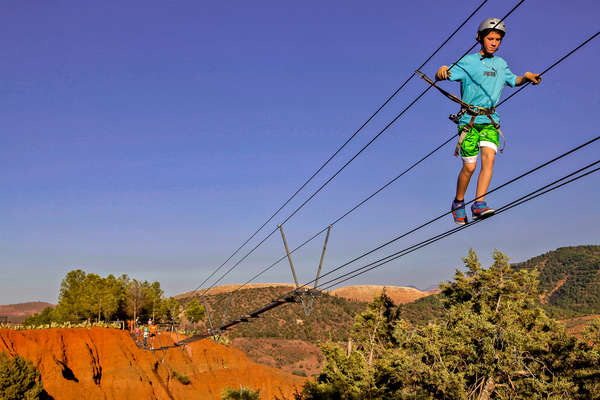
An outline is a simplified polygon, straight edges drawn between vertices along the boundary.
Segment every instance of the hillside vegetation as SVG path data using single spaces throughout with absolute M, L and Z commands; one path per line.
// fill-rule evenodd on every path
M 29 316 L 22 324 L 29 326 L 38 326 L 53 323 L 78 323 L 84 321 L 109 321 L 117 319 L 122 320 L 139 320 L 158 319 L 164 322 L 178 322 L 181 307 L 175 298 L 165 298 L 159 282 L 139 281 L 124 275 L 117 278 L 111 274 L 105 277 L 78 269 L 68 272 L 62 281 L 59 297 L 59 301 L 56 307 L 50 305 L 39 312 Z
M 600 313 L 600 246 L 589 245 L 559 248 L 521 263 L 510 264 L 514 270 L 524 269 L 530 271 L 537 268 L 540 287 L 544 294 L 539 297 L 545 311 L 555 318 L 567 318 Z M 255 323 L 240 324 L 230 331 L 231 337 L 297 339 L 314 342 L 326 340 L 344 341 L 348 339 L 354 316 L 364 310 L 368 302 L 350 300 L 327 294 L 317 297 L 311 316 L 304 315 L 301 304 L 291 304 L 282 306 L 265 314 L 263 318 Z M 290 286 L 284 287 L 259 287 L 242 290 L 235 293 L 228 310 L 227 321 L 263 306 L 271 300 L 289 292 Z M 443 314 L 442 294 L 433 294 L 406 304 L 396 304 L 396 316 L 417 325 L 423 325 Z M 215 326 L 222 322 L 222 316 L 229 294 L 222 292 L 207 296 L 209 309 L 216 312 Z
M 600 313 L 600 246 L 596 245 L 565 247 L 540 255 L 522 263 L 513 264 L 513 268 L 531 270 L 535 268 L 539 271 L 540 288 L 546 293 L 541 300 L 547 305 L 546 309 L 554 315 L 562 317 L 587 315 Z
M 36 313 L 40 313 L 40 312 L 49 307 L 53 309 L 54 305 L 50 303 L 36 301 L 38 302 L 30 302 L 4 305 L 0 305 L 0 323 L 4 322 L 15 323 L 19 323 L 23 322 L 26 318 Z M 2 321 L 5 317 L 6 321 Z
M 543 293 L 540 297 L 544 310 L 550 315 L 556 318 L 570 318 L 587 315 L 600 314 L 600 246 L 593 245 L 559 248 L 521 263 L 510 264 L 514 270 L 524 269 L 530 271 L 537 268 L 540 287 Z M 398 312 L 401 317 L 415 324 L 422 324 L 440 316 L 443 308 L 441 295 L 432 295 L 398 307 Z
M 442 285 L 442 312 L 439 318 L 424 325 L 413 325 L 399 317 L 391 299 L 384 294 L 369 304 L 366 310 L 356 316 L 351 332 L 351 342 L 346 346 L 328 342 L 321 346 L 327 362 L 317 379 L 308 381 L 300 394 L 296 395 L 296 400 L 329 400 L 336 399 L 357 400 L 418 399 L 422 400 L 445 399 L 476 399 L 480 400 L 503 399 L 600 399 L 600 320 L 595 320 L 580 337 L 569 335 L 562 324 L 548 316 L 541 307 L 539 282 L 535 271 L 511 268 L 507 257 L 498 251 L 494 251 L 492 267 L 484 269 L 472 249 L 464 260 L 465 268 L 456 272 L 452 281 Z
M 367 303 L 349 300 L 324 293 L 316 298 L 310 315 L 305 315 L 302 304 L 296 303 L 285 304 L 264 314 L 260 319 L 254 322 L 240 324 L 230 330 L 230 337 L 298 339 L 314 342 L 321 340 L 344 341 L 348 339 L 348 329 L 352 324 L 355 315 L 363 311 Z M 226 322 L 264 306 L 272 300 L 290 292 L 290 287 L 264 287 L 243 289 L 234 294 L 229 305 L 226 318 Z M 208 307 L 217 327 L 221 324 L 229 295 L 227 292 L 206 296 Z

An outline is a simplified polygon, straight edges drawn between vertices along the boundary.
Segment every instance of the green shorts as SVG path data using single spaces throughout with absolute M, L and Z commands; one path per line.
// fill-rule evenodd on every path
M 463 161 L 467 163 L 471 163 L 476 162 L 479 153 L 480 147 L 488 147 L 493 149 L 497 152 L 499 145 L 499 135 L 498 130 L 492 124 L 485 125 L 475 124 L 471 130 L 467 134 L 463 140 L 460 149 L 460 154 Z M 464 126 L 459 126 L 459 134 L 462 130 Z

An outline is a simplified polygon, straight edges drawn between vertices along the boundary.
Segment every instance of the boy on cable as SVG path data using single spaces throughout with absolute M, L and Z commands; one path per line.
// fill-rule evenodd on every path
M 476 167 L 478 155 L 481 152 L 481 166 L 476 189 L 476 200 L 471 207 L 473 220 L 481 219 L 493 215 L 495 211 L 486 205 L 485 196 L 492 178 L 495 155 L 499 146 L 499 118 L 494 108 L 498 103 L 505 84 L 514 87 L 530 82 L 535 85 L 541 82 L 541 75 L 527 72 L 522 76 L 517 76 L 511 72 L 505 60 L 493 54 L 498 50 L 506 31 L 505 25 L 499 18 L 488 18 L 480 24 L 477 34 L 477 41 L 482 45 L 479 52 L 465 56 L 449 70 L 448 66 L 441 66 L 435 75 L 437 80 L 459 81 L 461 85 L 461 95 L 462 101 L 474 107 L 469 109 L 463 108 L 459 114 L 458 126 L 460 135 L 455 156 L 460 153 L 463 163 L 457 182 L 456 195 L 451 207 L 454 221 L 461 226 L 468 222 L 465 211 L 464 197 L 472 175 Z

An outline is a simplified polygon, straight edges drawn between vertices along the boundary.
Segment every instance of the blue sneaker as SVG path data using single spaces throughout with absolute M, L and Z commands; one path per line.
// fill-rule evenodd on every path
M 468 221 L 466 215 L 465 209 L 465 205 L 464 201 L 453 201 L 451 207 L 452 214 L 454 219 L 454 222 L 459 225 L 464 225 L 469 222 Z
M 475 201 L 471 207 L 472 214 L 473 218 L 473 220 L 477 220 L 486 218 L 491 216 L 494 215 L 495 211 L 494 209 L 487 207 L 487 205 L 485 201 Z

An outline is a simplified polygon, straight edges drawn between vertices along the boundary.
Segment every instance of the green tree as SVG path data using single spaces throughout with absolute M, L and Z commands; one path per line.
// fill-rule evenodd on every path
M 372 376 L 368 372 L 369 370 L 366 359 L 357 351 L 345 352 L 339 347 L 332 343 L 326 343 L 320 347 L 327 361 L 321 373 L 315 381 L 308 381 L 304 387 L 302 394 L 297 397 L 298 399 L 331 400 L 360 400 L 369 398 L 367 394 L 372 392 L 372 385 L 373 381 Z
M 84 286 L 80 300 L 81 306 L 84 311 L 88 319 L 95 317 L 97 321 L 101 320 L 103 305 L 106 305 L 108 292 L 107 294 L 103 278 L 96 274 L 90 273 L 85 277 Z
M 36 326 L 40 325 L 49 324 L 56 319 L 54 309 L 53 307 L 45 307 L 40 313 L 36 313 L 26 319 L 23 323 L 24 326 Z
M 116 279 L 112 274 L 105 278 L 93 273 L 87 274 L 81 270 L 75 270 L 67 273 L 61 284 L 61 291 L 59 297 L 59 301 L 54 314 L 54 318 L 60 321 L 79 321 L 83 319 L 100 321 L 102 318 L 109 320 L 116 316 L 123 301 L 124 297 L 126 281 L 122 278 Z
M 346 352 L 332 343 L 322 344 L 321 349 L 327 360 L 323 370 L 315 383 L 306 385 L 304 395 L 309 399 L 335 399 L 358 400 L 366 398 L 371 398 L 374 394 L 374 361 L 378 359 L 396 343 L 393 335 L 394 309 L 394 303 L 384 290 L 381 295 L 374 298 L 373 302 L 368 305 L 366 310 L 356 316 Z
M 85 284 L 86 274 L 83 270 L 79 269 L 68 272 L 62 282 L 59 297 L 59 301 L 56 308 L 56 316 L 59 321 L 79 321 L 88 318 L 89 314 L 86 304 L 82 301 L 85 297 Z
M 161 319 L 165 321 L 174 323 L 179 325 L 180 319 L 180 312 L 181 306 L 179 302 L 173 297 L 169 297 L 169 298 L 161 300 L 159 314 Z
M 117 316 L 122 303 L 125 297 L 125 283 L 121 278 L 117 279 L 111 273 L 105 278 L 103 279 L 102 286 L 99 294 L 101 306 L 100 309 L 105 320 L 111 320 Z
M 43 387 L 39 371 L 35 367 L 31 362 L 19 356 L 11 358 L 3 352 L 0 355 L 0 399 L 22 400 L 21 399 L 27 400 L 40 399 L 43 392 Z
M 228 388 L 223 392 L 222 396 L 222 400 L 260 400 L 260 391 L 255 391 L 248 388 L 241 387 L 237 390 Z
M 184 315 L 191 323 L 196 324 L 201 321 L 205 318 L 206 314 L 204 307 L 200 304 L 194 298 L 187 306 L 185 312 L 184 310 Z
M 374 357 L 377 357 L 388 348 L 394 344 L 393 332 L 394 312 L 395 305 L 391 299 L 384 290 L 380 295 L 375 297 L 372 303 L 367 306 L 367 310 L 361 313 L 356 317 L 352 332 L 352 339 L 357 343 L 357 350 L 362 352 L 368 366 L 372 366 Z
M 146 300 L 145 304 L 143 307 L 144 313 L 153 320 L 160 314 L 161 300 L 164 292 L 160 287 L 160 283 L 155 281 L 151 284 L 145 280 L 142 284 L 144 293 L 144 296 Z
M 494 252 L 494 264 L 488 269 L 483 268 L 472 249 L 464 260 L 466 272 L 457 271 L 452 282 L 442 286 L 442 297 L 445 310 L 440 319 L 423 326 L 414 326 L 403 320 L 395 320 L 393 338 L 374 355 L 372 369 L 364 356 L 352 363 L 352 353 L 345 354 L 340 350 L 327 354 L 327 365 L 317 382 L 308 382 L 303 391 L 304 399 L 349 399 L 360 398 L 383 399 L 523 399 L 583 399 L 600 398 L 600 354 L 598 344 L 593 340 L 598 334 L 598 325 L 582 340 L 567 334 L 563 326 L 546 315 L 539 301 L 541 292 L 537 279 L 537 271 L 512 270 L 508 263 L 508 258 L 498 251 Z M 354 371 L 352 385 L 360 391 L 358 397 L 337 383 L 349 372 Z M 356 328 L 371 332 L 374 323 L 358 319 Z M 352 365 L 340 369 L 344 362 Z
M 147 299 L 143 283 L 135 279 L 128 282 L 126 289 L 126 301 L 128 314 L 132 316 L 133 320 L 137 320 L 140 312 L 142 308 L 146 303 Z

